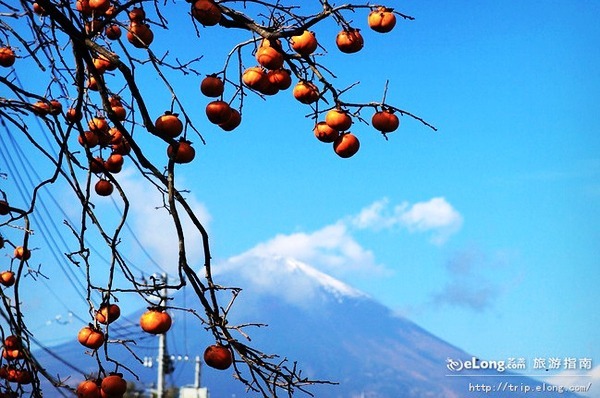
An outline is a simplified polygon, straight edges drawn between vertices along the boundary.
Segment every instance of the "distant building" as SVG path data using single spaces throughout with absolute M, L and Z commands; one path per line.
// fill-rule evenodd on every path
M 208 388 L 204 387 L 197 388 L 193 387 L 181 387 L 179 391 L 179 398 L 210 398 L 209 391 L 208 393 Z

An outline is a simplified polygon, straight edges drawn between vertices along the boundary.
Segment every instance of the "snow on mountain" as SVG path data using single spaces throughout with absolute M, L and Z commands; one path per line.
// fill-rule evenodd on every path
M 285 265 L 294 270 L 298 270 L 305 273 L 308 276 L 313 278 L 323 288 L 330 293 L 335 295 L 341 302 L 344 297 L 366 297 L 366 294 L 344 283 L 339 280 L 316 269 L 302 262 L 289 258 L 285 260 Z
M 278 256 L 267 256 L 249 253 L 233 257 L 222 263 L 216 265 L 213 269 L 214 277 L 218 280 L 240 287 L 248 293 L 276 295 L 284 299 L 290 304 L 298 306 L 309 306 L 314 304 L 315 300 L 320 301 L 333 298 L 339 301 L 349 298 L 368 298 L 368 295 L 321 271 L 299 260 Z

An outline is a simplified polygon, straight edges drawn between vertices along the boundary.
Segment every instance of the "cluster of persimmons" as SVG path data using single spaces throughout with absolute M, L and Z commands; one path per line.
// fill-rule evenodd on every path
M 95 322 L 83 327 L 78 334 L 78 340 L 81 345 L 95 351 L 104 346 L 107 340 L 107 336 L 97 324 L 107 325 L 117 320 L 121 314 L 120 307 L 116 304 L 102 304 L 95 314 Z M 121 373 L 113 372 L 100 379 L 88 379 L 81 382 L 77 387 L 76 391 L 79 397 L 91 398 L 104 397 L 122 397 L 128 386 Z M 144 332 L 155 335 L 166 333 L 172 327 L 172 318 L 164 308 L 158 307 L 151 307 L 142 314 L 139 320 L 140 327 Z M 214 344 L 207 347 L 204 353 L 204 359 L 206 364 L 216 369 L 224 370 L 230 367 L 233 362 L 233 357 L 229 348 L 219 344 Z
M 23 361 L 26 357 L 26 350 L 22 342 L 21 338 L 15 335 L 9 335 L 4 338 L 2 348 L 2 359 L 7 362 L 0 367 L 0 378 L 19 385 L 27 385 L 33 382 L 33 375 Z M 10 288 L 16 283 L 15 274 L 11 269 L 0 272 L 0 284 L 5 288 Z M 29 250 L 19 246 L 14 248 L 14 258 L 20 261 L 25 261 L 29 259 L 31 254 Z M 8 214 L 10 209 L 6 201 L 0 199 L 0 216 L 4 216 Z M 4 238 L 0 235 L 0 249 L 4 248 L 5 244 Z
M 32 373 L 19 361 L 25 358 L 24 349 L 20 337 L 13 335 L 9 335 L 4 340 L 2 348 L 2 358 L 9 363 L 0 366 L 0 378 L 21 385 L 26 385 L 32 383 Z M 99 325 L 108 325 L 118 320 L 121 314 L 120 308 L 117 304 L 107 303 L 101 305 L 95 313 L 94 322 L 82 327 L 76 337 L 82 346 L 95 351 L 102 348 L 107 343 L 107 334 Z M 91 398 L 108 397 L 122 397 L 128 386 L 121 373 L 113 372 L 100 379 L 88 379 L 80 382 L 75 391 L 79 397 Z M 155 335 L 166 333 L 172 327 L 172 319 L 168 312 L 162 307 L 151 307 L 139 318 L 139 325 L 144 332 Z M 220 344 L 208 345 L 204 353 L 204 360 L 207 365 L 216 369 L 223 370 L 227 369 L 233 364 L 233 356 L 230 349 Z M 14 272 L 7 270 L 0 273 L 0 284 L 7 288 L 13 286 L 15 282 Z M 19 246 L 14 249 L 14 258 L 19 261 L 26 261 L 30 259 L 32 252 Z M 0 215 L 7 215 L 9 208 L 6 201 L 0 200 Z M 0 248 L 4 248 L 4 239 L 0 236 Z
M 257 64 L 244 70 L 241 79 L 245 86 L 261 95 L 270 96 L 289 88 L 293 85 L 291 71 L 283 66 L 286 56 L 281 40 L 263 39 L 255 52 Z M 116 127 L 110 127 L 105 117 L 97 116 L 88 121 L 88 129 L 78 136 L 80 145 L 90 147 L 112 148 L 111 154 L 105 159 L 97 157 L 90 161 L 89 168 L 94 174 L 118 173 L 123 166 L 124 158 L 130 151 L 129 144 Z M 325 120 L 315 123 L 314 134 L 319 141 L 333 144 L 334 152 L 344 159 L 353 156 L 359 149 L 360 143 L 356 135 L 349 130 L 353 122 L 351 112 L 338 104 L 325 114 Z M 206 105 L 206 115 L 209 121 L 226 131 L 231 131 L 238 127 L 242 120 L 241 113 L 222 98 L 226 84 L 216 73 L 206 77 L 201 83 L 201 91 L 204 95 L 215 99 Z M 120 40 L 123 31 L 117 23 L 103 23 L 114 15 L 115 7 L 109 0 L 75 0 L 76 10 L 89 19 L 86 23 L 86 29 L 90 32 L 104 35 L 109 40 Z M 146 14 L 143 8 L 133 8 L 127 14 L 129 19 L 126 36 L 129 43 L 138 48 L 146 48 L 154 41 L 154 35 L 150 26 L 146 21 Z M 220 22 L 222 15 L 219 5 L 214 0 L 195 0 L 191 6 L 191 15 L 204 26 L 214 26 Z M 380 33 L 390 32 L 396 24 L 396 17 L 392 9 L 379 6 L 372 9 L 368 15 L 368 24 L 371 29 Z M 289 38 L 289 46 L 299 57 L 309 57 L 320 47 L 315 34 L 308 29 Z M 337 34 L 335 41 L 337 48 L 344 53 L 355 53 L 363 49 L 364 39 L 359 29 L 346 27 Z M 374 113 L 371 120 L 372 126 L 384 134 L 397 130 L 400 121 L 392 108 L 383 106 Z M 299 80 L 292 89 L 293 98 L 304 104 L 312 104 L 318 101 L 324 93 L 320 91 L 316 84 L 308 80 Z M 155 129 L 168 137 L 176 138 L 183 132 L 183 124 L 176 113 L 167 112 L 156 120 Z M 181 138 L 168 146 L 167 155 L 177 163 L 189 163 L 195 158 L 195 150 L 187 139 Z M 57 99 L 39 100 L 32 105 L 32 111 L 39 116 L 63 114 L 62 104 Z M 100 53 L 93 60 L 95 72 L 99 74 L 116 69 L 118 65 Z M 127 112 L 119 96 L 110 97 L 110 113 L 121 122 L 126 120 Z M 7 67 L 14 65 L 17 56 L 9 46 L 0 48 L 0 66 Z M 109 179 L 101 178 L 94 187 L 98 195 L 109 196 L 115 189 Z M 74 108 L 68 108 L 64 115 L 68 123 L 78 123 L 84 115 Z M 93 91 L 99 90 L 97 75 L 89 73 L 86 88 Z M 42 17 L 46 12 L 38 3 L 34 3 L 33 10 Z
M 63 50 L 57 32 L 65 33 L 75 55 L 75 66 L 61 59 L 67 73 L 54 66 L 51 86 L 62 77 L 60 97 L 27 93 L 2 76 L 2 83 L 16 93 L 22 105 L 9 109 L 16 114 L 30 114 L 52 126 L 60 125 L 57 141 L 69 160 L 79 153 L 85 153 L 86 162 L 74 162 L 93 175 L 93 191 L 100 196 L 110 196 L 119 186 L 115 175 L 121 171 L 127 158 L 136 163 L 143 173 L 155 167 L 143 164 L 144 153 L 133 138 L 133 128 L 140 124 L 151 134 L 162 139 L 170 174 L 175 164 L 186 164 L 195 160 L 196 150 L 188 138 L 190 129 L 198 132 L 174 92 L 170 111 L 149 116 L 143 96 L 134 92 L 137 81 L 127 78 L 138 61 L 129 52 L 144 48 L 157 69 L 167 66 L 149 50 L 155 38 L 154 27 L 164 25 L 159 2 L 154 2 L 159 23 L 141 7 L 142 1 L 94 0 L 29 0 L 21 3 L 32 18 L 34 12 L 52 32 L 46 36 L 34 34 L 30 42 Z M 341 10 L 367 9 L 366 17 L 369 28 L 378 33 L 388 33 L 394 29 L 398 13 L 389 7 L 368 4 L 340 6 L 339 10 L 322 1 L 324 15 L 299 18 L 295 13 L 296 6 L 288 7 L 263 1 L 249 2 L 271 10 L 283 10 L 285 24 L 272 19 L 264 26 L 229 8 L 236 1 L 186 0 L 190 4 L 189 13 L 196 23 L 208 28 L 218 25 L 245 29 L 252 33 L 252 64 L 242 66 L 240 51 L 239 70 L 233 79 L 227 73 L 229 58 L 223 71 L 201 75 L 200 91 L 207 100 L 205 115 L 209 123 L 226 132 L 235 131 L 242 123 L 242 103 L 247 91 L 264 98 L 288 91 L 291 99 L 311 108 L 314 123 L 313 132 L 317 140 L 331 145 L 335 154 L 342 158 L 350 158 L 358 152 L 360 143 L 353 127 L 358 122 L 368 123 L 361 114 L 365 108 L 374 110 L 369 116 L 371 126 L 385 135 L 397 130 L 401 122 L 397 114 L 408 114 L 384 102 L 357 104 L 341 101 L 342 90 L 335 88 L 320 72 L 325 69 L 318 61 L 319 49 L 326 50 L 311 27 L 322 19 L 333 17 L 341 29 L 335 36 L 335 46 L 342 54 L 355 54 L 363 49 L 365 41 L 360 30 L 351 26 L 341 15 Z M 261 352 L 247 347 L 232 338 L 213 291 L 220 289 L 210 279 L 210 268 L 206 265 L 208 286 L 195 285 L 217 343 L 207 346 L 203 360 L 212 368 L 224 370 L 243 362 L 247 363 L 255 381 L 244 381 L 266 396 L 283 385 L 288 391 L 311 382 L 297 375 L 295 367 L 279 386 L 283 366 L 271 364 Z M 20 325 L 3 336 L 1 378 L 13 383 L 36 386 L 38 374 L 25 364 L 30 356 L 26 334 Z M 76 338 L 87 352 L 96 355 L 116 341 L 109 338 L 112 323 L 119 320 L 122 310 L 111 299 L 90 310 L 91 322 L 81 328 Z M 81 398 L 122 397 L 128 387 L 122 373 L 102 371 L 98 374 L 70 388 Z M 172 319 L 166 307 L 154 306 L 140 316 L 139 325 L 144 332 L 154 335 L 166 334 L 172 326 Z M 18 48 L 0 43 L 0 68 L 16 73 L 20 58 Z M 10 270 L 0 271 L 1 292 L 17 292 L 19 285 L 19 271 L 11 264 Z M 26 238 L 21 246 L 14 245 L 13 259 L 22 265 L 31 260 Z M 126 82 L 122 90 L 110 89 L 107 77 L 120 72 Z M 0 197 L 0 217 L 14 213 L 8 202 Z M 79 196 L 85 210 L 91 213 L 87 191 Z M 185 198 L 170 199 L 169 206 L 176 210 L 175 202 L 185 205 Z M 162 172 L 151 171 L 166 188 Z M 235 93 L 231 102 L 224 98 L 226 89 Z M 115 297 L 114 291 L 110 288 L 103 292 L 105 297 Z M 67 93 L 74 82 L 77 92 L 76 97 Z M 109 236 L 106 240 L 115 254 L 116 246 Z M 206 263 L 211 262 L 207 242 L 205 250 Z M 261 376 L 268 388 L 259 387 Z M 80 233 L 82 242 L 85 228 L 83 221 Z M 100 95 L 101 105 L 91 99 Z M 193 285 L 194 281 L 186 269 L 186 275 Z M 120 47 L 125 56 L 114 53 Z M 206 233 L 200 225 L 200 233 L 204 239 Z M 204 295 L 213 295 L 209 304 Z M 0 234 L 0 250 L 5 243 Z M 237 97 L 240 106 L 231 105 Z M 62 108 L 67 98 L 72 102 Z M 142 117 L 137 119 L 136 106 Z M 173 195 L 170 188 L 163 191 Z M 131 61 L 128 66 L 121 59 Z M 333 104 L 326 100 L 333 96 Z M 46 42 L 39 37 L 50 37 Z M 31 58 L 38 60 L 30 50 Z

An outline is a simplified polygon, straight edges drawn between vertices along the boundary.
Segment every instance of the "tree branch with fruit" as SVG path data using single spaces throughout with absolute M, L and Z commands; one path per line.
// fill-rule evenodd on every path
M 178 184 L 178 173 L 196 158 L 193 136 L 207 144 L 198 127 L 203 120 L 187 109 L 172 81 L 181 78 L 200 85 L 200 94 L 209 99 L 204 116 L 214 128 L 229 132 L 244 128 L 244 99 L 256 95 L 267 102 L 272 95 L 290 95 L 308 110 L 315 138 L 332 146 L 334 154 L 344 159 L 354 156 L 360 148 L 359 135 L 350 131 L 357 121 L 368 126 L 367 110 L 373 110 L 369 123 L 385 137 L 399 128 L 401 116 L 409 117 L 436 131 L 434 126 L 417 115 L 382 101 L 352 99 L 352 87 L 339 88 L 332 68 L 326 65 L 329 50 L 351 55 L 360 52 L 367 39 L 349 16 L 365 18 L 374 36 L 393 31 L 398 18 L 411 21 L 413 17 L 382 5 L 368 3 L 333 5 L 326 1 L 292 3 L 243 0 L 194 0 L 188 3 L 151 0 L 21 0 L 18 6 L 0 2 L 0 121 L 3 127 L 0 138 L 19 141 L 53 165 L 54 172 L 28 192 L 27 211 L 10 206 L 13 199 L 0 189 L 0 250 L 14 249 L 9 269 L 0 273 L 1 327 L 5 353 L 0 368 L 0 392 L 41 397 L 41 377 L 62 390 L 76 391 L 81 397 L 123 396 L 127 378 L 137 375 L 110 355 L 111 344 L 123 344 L 138 361 L 134 348 L 124 340 L 106 338 L 121 316 L 117 298 L 136 294 L 152 307 L 140 319 L 142 331 L 151 334 L 167 333 L 171 325 L 170 311 L 190 311 L 215 340 L 203 355 L 207 364 L 217 369 L 233 369 L 236 378 L 250 390 L 267 397 L 310 393 L 310 385 L 334 382 L 304 378 L 296 363 L 253 347 L 247 328 L 265 326 L 258 323 L 230 325 L 228 315 L 242 289 L 220 285 L 212 276 L 211 250 L 208 232 Z M 79 221 L 63 221 L 75 241 L 65 256 L 70 265 L 84 271 L 82 298 L 90 307 L 77 339 L 99 363 L 97 375 L 77 385 L 69 385 L 66 375 L 50 376 L 31 354 L 29 340 L 35 338 L 20 307 L 19 282 L 26 274 L 43 275 L 45 246 L 33 254 L 29 246 L 36 240 L 28 215 L 36 213 L 42 204 L 36 192 L 42 187 L 52 188 L 59 180 L 67 186 L 80 209 Z M 167 212 L 178 236 L 178 274 L 175 283 L 137 278 L 133 263 L 122 253 L 122 231 L 130 217 L 129 192 L 119 183 L 121 170 L 129 163 L 146 186 L 162 195 L 163 206 L 155 211 Z M 244 37 L 223 56 L 223 69 L 199 76 L 205 54 L 154 54 L 153 41 L 168 39 L 172 29 L 168 22 L 193 24 L 194 36 L 184 39 L 202 41 L 203 30 L 222 29 L 224 35 L 242 31 Z M 176 291 L 190 284 L 198 300 L 191 308 L 177 308 L 164 301 L 152 306 L 165 287 Z M 171 96 L 164 114 L 153 114 L 155 98 L 147 98 L 143 90 L 149 79 L 157 79 Z M 334 48 L 326 48 L 312 29 L 328 19 L 339 27 Z M 200 237 L 204 261 L 201 273 L 192 268 L 187 248 Z M 97 197 L 112 197 L 117 205 L 117 222 L 95 208 Z M 105 281 L 93 276 L 97 264 L 96 249 L 108 257 Z M 52 140 L 42 141 L 32 129 L 34 122 L 48 131 Z M 162 144 L 165 156 L 156 159 L 150 148 Z M 168 21 L 167 7 L 180 12 L 176 20 Z M 187 236 L 183 224 L 193 224 L 196 236 Z M 15 172 L 2 170 L 3 177 Z

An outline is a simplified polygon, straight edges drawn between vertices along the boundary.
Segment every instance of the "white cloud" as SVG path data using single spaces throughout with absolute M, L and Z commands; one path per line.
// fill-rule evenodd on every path
M 387 198 L 383 198 L 362 209 L 359 214 L 353 217 L 351 221 L 356 228 L 363 229 L 371 229 L 378 230 L 391 227 L 398 222 L 393 215 L 384 215 L 389 205 L 389 201 Z M 397 206 L 399 212 L 407 206 L 404 204 Z
M 417 203 L 412 206 L 405 212 L 400 215 L 402 222 L 409 228 L 421 231 L 434 230 L 451 227 L 455 228 L 460 226 L 462 222 L 462 216 L 442 197 L 434 198 L 426 202 Z
M 404 203 L 391 207 L 388 199 L 384 198 L 364 208 L 358 215 L 347 217 L 312 232 L 298 232 L 287 234 L 279 234 L 268 240 L 258 244 L 246 252 L 229 259 L 229 267 L 242 261 L 250 263 L 249 267 L 244 268 L 244 272 L 251 272 L 248 278 L 258 285 L 265 284 L 269 286 L 275 281 L 282 283 L 280 274 L 273 271 L 275 266 L 269 259 L 275 258 L 294 259 L 337 277 L 347 277 L 382 276 L 389 275 L 392 271 L 376 261 L 374 253 L 360 244 L 353 235 L 360 229 L 371 229 L 375 230 L 397 226 L 410 230 L 431 232 L 435 243 L 443 242 L 452 232 L 457 230 L 462 222 L 462 218 L 444 198 L 434 198 L 426 202 L 422 202 L 411 205 Z M 263 272 L 265 267 L 271 271 Z
M 350 297 L 366 297 L 365 294 L 297 259 L 275 256 L 271 254 L 262 255 L 253 250 L 251 250 L 230 258 L 214 267 L 214 276 L 220 280 L 243 288 L 245 301 L 259 294 L 275 295 L 288 303 L 309 309 L 317 301 L 333 297 L 340 301 Z
M 163 199 L 160 193 L 152 187 L 149 188 L 146 180 L 140 178 L 129 170 L 124 169 L 119 175 L 119 181 L 131 202 L 129 222 L 138 239 L 153 259 L 157 263 L 165 270 L 175 274 L 178 266 L 178 242 L 176 230 L 171 217 L 163 206 Z M 202 247 L 197 242 L 201 239 L 200 234 L 182 209 L 178 208 L 186 241 L 186 251 L 190 265 L 202 263 Z M 208 229 L 211 217 L 206 207 L 191 194 L 187 192 L 186 199 L 200 221 Z
M 413 204 L 403 203 L 392 207 L 388 199 L 384 198 L 371 204 L 355 216 L 347 217 L 312 232 L 298 232 L 287 234 L 279 234 L 268 240 L 258 244 L 243 254 L 257 258 L 282 258 L 295 259 L 337 277 L 386 276 L 392 271 L 378 263 L 373 252 L 359 243 L 354 235 L 357 229 L 378 229 L 399 226 L 408 230 L 431 232 L 433 242 L 440 243 L 461 226 L 462 218 L 444 198 L 434 198 L 428 201 Z M 163 205 L 163 200 L 159 193 L 152 189 L 148 189 L 144 180 L 137 179 L 132 173 L 124 170 L 119 177 L 119 181 L 128 195 L 131 205 L 130 223 L 138 239 L 158 264 L 168 272 L 175 273 L 177 266 L 177 235 L 171 219 Z M 202 263 L 202 247 L 197 243 L 201 236 L 181 211 L 189 260 L 192 265 Z M 211 218 L 205 206 L 188 193 L 186 198 L 203 224 L 207 227 Z
M 386 197 L 366 207 L 357 215 L 349 216 L 311 232 L 296 232 L 288 234 L 280 234 L 220 263 L 213 267 L 214 276 L 225 285 L 232 284 L 246 290 L 245 300 L 255 296 L 253 293 L 273 295 L 289 303 L 300 306 L 309 306 L 322 299 L 333 296 L 338 298 L 363 296 L 365 295 L 335 278 L 351 280 L 364 277 L 388 277 L 393 271 L 378 263 L 373 252 L 360 244 L 354 235 L 364 229 L 378 230 L 399 227 L 410 231 L 431 233 L 435 242 L 440 242 L 459 229 L 463 217 L 443 198 L 434 198 L 428 201 L 412 204 L 402 203 L 393 207 Z M 460 304 L 480 308 L 487 307 L 489 292 L 473 296 L 455 295 L 454 300 L 461 300 Z
M 385 270 L 382 266 L 376 263 L 374 255 L 371 251 L 362 247 L 351 235 L 345 223 L 339 222 L 310 233 L 299 232 L 287 235 L 280 234 L 266 242 L 257 245 L 249 251 L 252 255 L 261 256 L 278 256 L 297 259 L 312 265 L 318 268 L 338 275 L 349 273 L 380 274 Z
M 373 275 L 377 276 L 388 275 L 390 271 L 385 266 L 378 264 L 372 251 L 363 247 L 352 234 L 358 229 L 371 229 L 376 230 L 398 226 L 413 231 L 432 232 L 432 241 L 437 244 L 442 243 L 453 233 L 457 231 L 462 223 L 462 216 L 443 198 L 434 198 L 428 201 L 410 205 L 406 202 L 390 208 L 390 203 L 386 197 L 364 208 L 358 215 L 350 216 L 312 232 L 299 232 L 288 234 L 279 234 L 267 241 L 258 244 L 245 254 L 261 258 L 274 257 L 293 258 L 337 276 L 348 275 Z
M 432 243 L 440 245 L 446 242 L 449 237 L 461 228 L 463 221 L 461 214 L 443 197 L 437 197 L 425 202 L 419 202 L 411 205 L 406 201 L 390 209 L 389 199 L 385 198 L 375 202 L 365 208 L 357 215 L 351 218 L 351 224 L 357 228 L 378 230 L 398 226 L 413 232 L 431 232 L 431 239 Z

